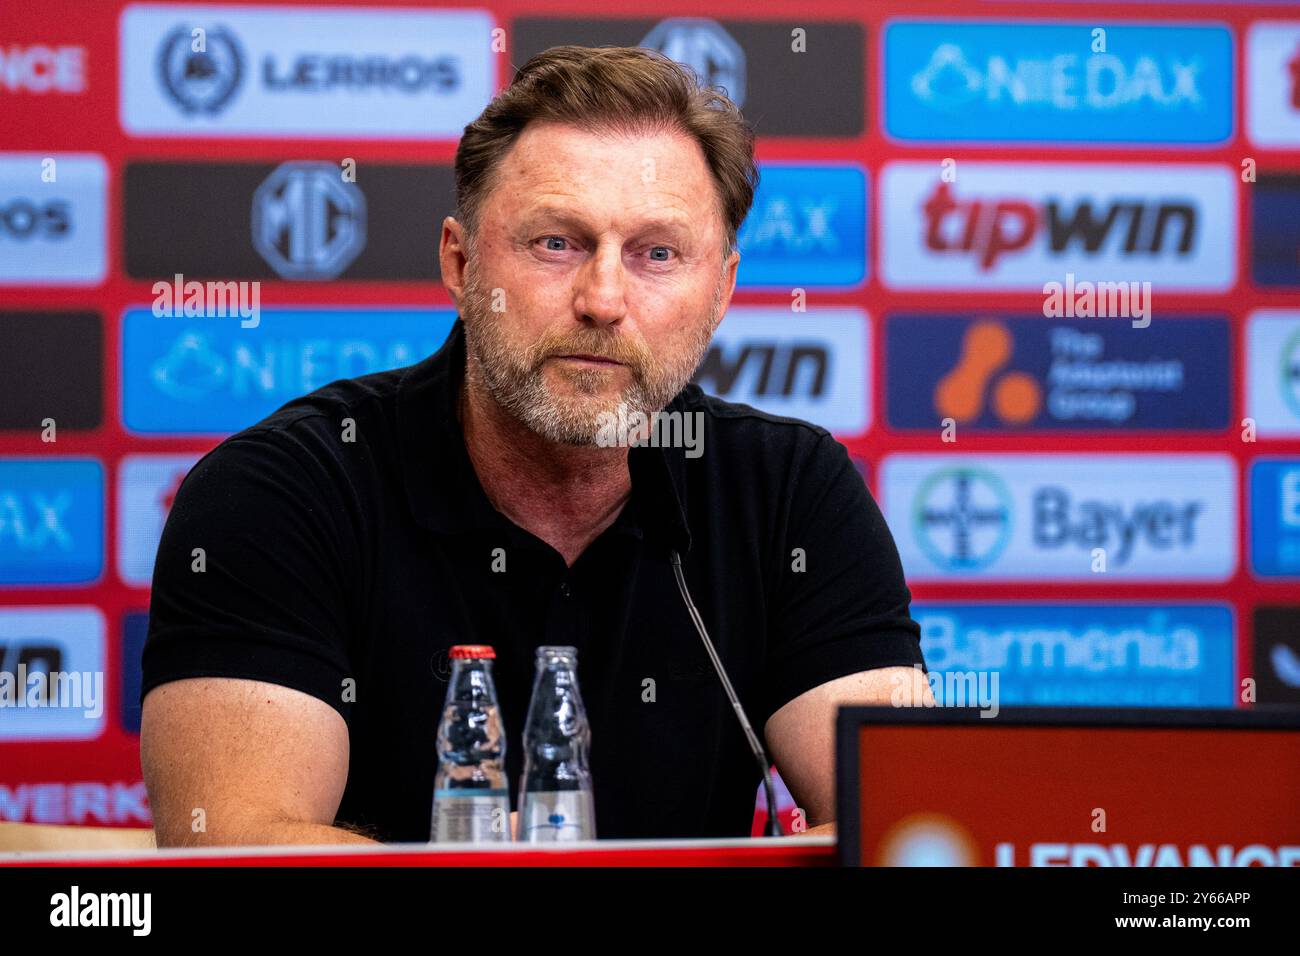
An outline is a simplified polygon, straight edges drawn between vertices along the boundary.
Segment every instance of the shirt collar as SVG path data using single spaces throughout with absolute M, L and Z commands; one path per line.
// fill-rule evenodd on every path
M 405 370 L 399 383 L 397 397 L 397 426 L 406 496 L 416 522 L 433 531 L 446 533 L 515 526 L 492 506 L 481 486 L 466 449 L 461 424 L 456 413 L 456 401 L 466 362 L 466 346 L 463 322 L 458 316 L 446 341 L 437 352 Z M 661 538 L 668 546 L 689 552 L 691 540 L 686 515 L 685 449 L 678 447 L 659 448 L 644 446 L 629 448 L 629 467 L 634 496 L 614 524 L 636 530 L 631 514 L 639 514 L 644 533 Z M 684 411 L 684 390 L 666 408 Z

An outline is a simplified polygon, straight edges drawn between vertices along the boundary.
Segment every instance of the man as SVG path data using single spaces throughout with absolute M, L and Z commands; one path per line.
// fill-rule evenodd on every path
M 177 495 L 158 551 L 143 672 L 142 762 L 160 845 L 428 840 L 436 733 L 449 673 L 447 649 L 468 642 L 494 645 L 514 807 L 536 646 L 574 644 L 590 723 L 597 834 L 604 838 L 748 835 L 759 771 L 674 581 L 674 553 L 739 697 L 813 832 L 833 831 L 833 718 L 840 703 L 909 703 L 920 649 L 897 552 L 880 512 L 842 447 L 822 428 L 711 398 L 689 382 L 735 290 L 738 233 L 757 182 L 752 135 L 734 106 L 668 59 L 641 49 L 557 47 L 534 58 L 466 131 L 456 154 L 457 215 L 441 224 L 440 271 L 461 316 L 442 350 L 415 366 L 330 384 L 227 440 L 195 466 Z M 624 434 L 609 424 L 662 411 L 701 428 Z

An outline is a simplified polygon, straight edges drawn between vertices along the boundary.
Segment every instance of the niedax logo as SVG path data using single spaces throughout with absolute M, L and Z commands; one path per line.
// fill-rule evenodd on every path
M 865 171 L 860 166 L 847 164 L 796 165 L 792 164 L 763 164 L 752 208 L 737 234 L 741 257 L 737 280 L 738 287 L 850 287 L 860 285 L 866 278 L 867 187 Z
M 450 310 L 362 309 L 264 309 L 255 341 L 236 324 L 197 318 L 160 321 L 147 306 L 126 311 L 122 328 L 122 418 L 128 431 L 149 434 L 187 433 L 226 434 L 252 424 L 289 401 L 334 381 L 413 364 L 435 351 L 445 339 L 456 315 Z M 131 565 L 139 578 L 146 573 L 142 562 Z M 147 546 L 137 557 L 153 561 Z M 131 582 L 130 569 L 123 576 Z
M 224 107 L 239 88 L 244 73 L 243 54 L 234 34 L 221 26 L 209 30 L 187 26 L 179 26 L 164 39 L 159 51 L 158 66 L 163 87 L 181 109 L 187 113 L 217 113 Z
M 986 567 L 999 556 L 1009 540 L 1012 517 L 1012 502 L 1005 484 L 993 473 L 987 470 L 967 467 L 941 469 L 926 480 L 917 491 L 913 504 L 912 523 L 917 541 L 933 562 L 943 567 L 965 570 Z
M 341 138 L 364 136 L 388 139 L 454 139 L 481 110 L 495 90 L 494 19 L 488 11 L 403 8 L 158 4 L 129 4 L 121 14 L 119 58 L 122 126 L 130 135 L 158 135 Z
M 897 454 L 886 457 L 879 482 L 883 515 L 896 533 L 900 556 L 910 579 L 926 580 L 961 578 L 1103 582 L 1122 579 L 1221 581 L 1231 576 L 1237 564 L 1236 464 L 1228 455 L 1134 454 L 1054 455 L 1020 453 L 968 454 Z
M 1006 164 L 962 161 L 958 176 L 948 177 L 934 163 L 890 163 L 884 170 L 881 187 L 883 251 L 882 274 L 886 284 L 898 288 L 1034 288 L 1042 290 L 1047 279 L 1063 280 L 1068 272 L 1094 282 L 1144 280 L 1163 289 L 1225 289 L 1234 282 L 1236 262 L 1236 183 L 1229 168 L 1213 166 Z
M 53 458 L 35 459 L 0 458 L 0 585 L 87 584 L 98 578 L 103 567 L 104 471 L 98 460 Z
M 1048 141 L 1209 143 L 1225 141 L 1232 134 L 1234 69 L 1231 32 L 1221 27 L 1154 26 L 1150 27 L 974 22 L 895 22 L 886 27 L 884 100 L 887 132 L 895 138 L 931 141 Z
M 744 50 L 719 22 L 706 18 L 683 17 L 669 19 L 657 24 L 638 45 L 642 47 L 656 50 L 674 61 L 691 67 L 706 85 L 721 90 L 739 107 L 743 107 L 746 93 L 746 59 Z
M 332 279 L 348 267 L 364 248 L 366 240 L 366 198 L 354 182 L 344 182 L 336 167 L 324 162 L 294 161 L 280 164 L 255 192 L 252 205 L 252 236 L 254 246 L 272 268 L 284 279 L 311 280 Z

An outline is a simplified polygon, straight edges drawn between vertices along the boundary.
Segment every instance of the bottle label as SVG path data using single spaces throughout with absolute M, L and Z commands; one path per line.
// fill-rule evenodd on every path
M 509 798 L 507 790 L 476 790 L 450 789 L 435 791 L 432 834 L 434 842 L 488 842 L 507 841 L 511 840 Z
M 523 808 L 520 815 L 519 840 L 533 842 L 557 842 L 596 839 L 593 801 L 590 791 L 572 790 L 568 791 L 541 791 L 525 792 L 523 796 Z

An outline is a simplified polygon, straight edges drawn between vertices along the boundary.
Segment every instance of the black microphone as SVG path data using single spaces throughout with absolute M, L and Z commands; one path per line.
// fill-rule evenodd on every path
M 767 835 L 779 837 L 783 835 L 776 813 L 775 796 L 770 771 L 770 762 L 754 732 L 741 703 L 731 683 L 713 644 L 708 635 L 702 619 L 689 594 L 682 569 L 680 557 L 676 549 L 671 549 L 670 558 L 677 584 L 691 618 L 702 640 L 762 773 L 768 815 Z

